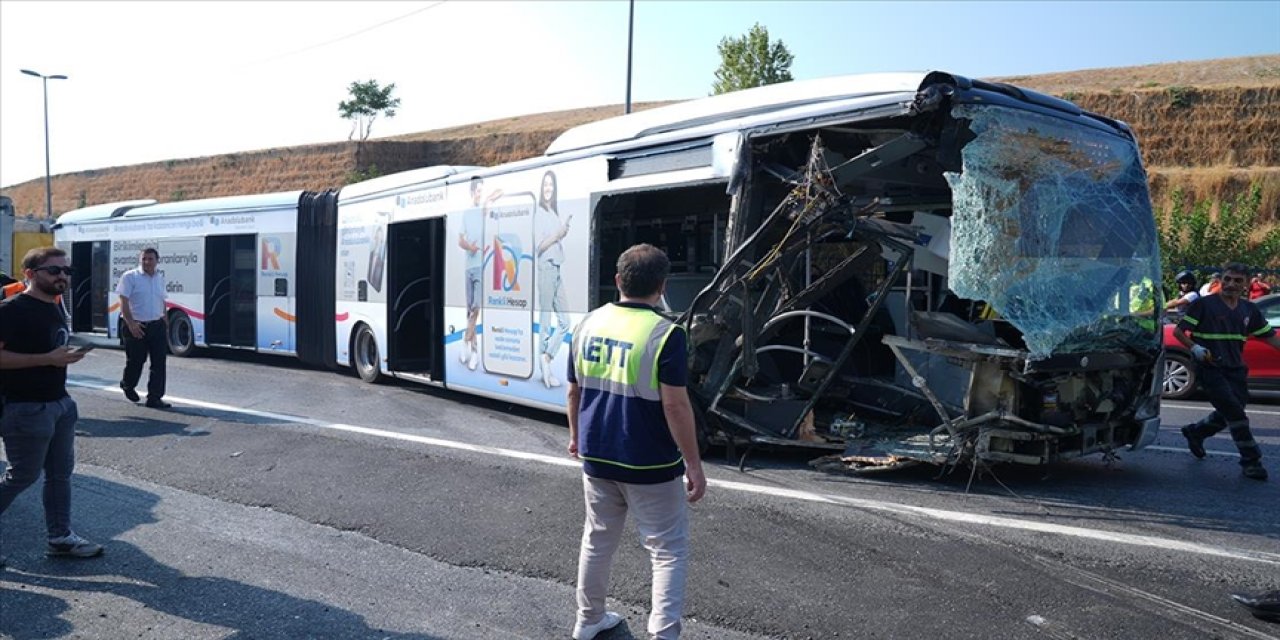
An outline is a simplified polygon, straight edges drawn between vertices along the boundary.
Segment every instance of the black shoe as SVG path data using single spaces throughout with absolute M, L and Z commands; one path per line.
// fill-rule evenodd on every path
M 144 406 L 149 408 L 160 409 L 167 409 L 172 407 L 172 404 L 159 399 L 154 400 L 148 399 Z
M 1243 475 L 1247 478 L 1263 481 L 1268 479 L 1268 474 L 1265 468 L 1259 463 L 1256 462 L 1242 466 Z
M 1272 622 L 1280 622 L 1280 590 L 1257 595 L 1238 593 L 1232 593 L 1231 597 L 1246 608 L 1251 614 L 1260 619 Z
M 1203 444 L 1204 438 L 1194 435 L 1191 430 L 1191 425 L 1181 427 L 1181 434 L 1186 438 L 1188 448 L 1192 455 L 1199 459 L 1205 458 L 1207 454 Z
M 140 396 L 134 388 L 126 387 L 122 387 L 124 395 L 128 400 L 132 402 L 136 402 L 140 401 Z

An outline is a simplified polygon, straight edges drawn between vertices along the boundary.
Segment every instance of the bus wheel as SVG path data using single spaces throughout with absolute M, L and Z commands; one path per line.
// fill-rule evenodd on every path
M 195 351 L 193 325 L 188 315 L 181 311 L 175 311 L 170 314 L 167 333 L 170 354 L 179 357 L 191 357 Z
M 352 363 L 357 373 L 362 380 L 369 383 L 376 383 L 382 378 L 379 365 L 380 356 L 375 336 L 371 329 L 366 325 L 361 325 L 352 341 Z

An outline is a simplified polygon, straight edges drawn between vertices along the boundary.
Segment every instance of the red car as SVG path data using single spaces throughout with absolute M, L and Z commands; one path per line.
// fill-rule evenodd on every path
M 1190 353 L 1172 334 L 1174 324 L 1165 324 L 1163 340 L 1165 352 L 1165 362 L 1163 386 L 1163 397 L 1167 399 L 1186 399 L 1197 391 L 1197 380 Z M 1249 370 L 1248 384 L 1251 390 L 1280 390 L 1280 352 L 1258 339 L 1250 339 L 1245 346 L 1244 358 Z M 1280 329 L 1280 294 L 1272 294 L 1254 300 L 1272 326 Z

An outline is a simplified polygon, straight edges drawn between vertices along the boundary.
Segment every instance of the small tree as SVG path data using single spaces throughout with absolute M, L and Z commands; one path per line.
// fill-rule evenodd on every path
M 1241 262 L 1253 268 L 1280 266 L 1275 264 L 1280 253 L 1280 225 L 1274 226 L 1258 238 L 1254 231 L 1266 223 L 1261 211 L 1262 194 L 1260 184 L 1254 183 L 1247 193 L 1241 193 L 1232 202 L 1220 202 L 1216 219 L 1210 214 L 1215 201 L 1207 199 L 1191 204 L 1180 189 L 1173 192 L 1171 208 L 1166 216 L 1158 219 L 1160 246 L 1166 282 L 1172 283 L 1173 274 L 1184 268 L 1214 268 L 1228 260 Z
M 718 46 L 721 62 L 715 73 L 712 95 L 793 80 L 790 70 L 794 57 L 782 41 L 771 42 L 767 28 L 757 22 L 746 35 L 737 38 L 723 37 Z
M 394 117 L 400 104 L 400 99 L 391 97 L 396 85 L 392 83 L 382 88 L 376 80 L 369 80 L 365 82 L 352 82 L 347 89 L 352 99 L 339 102 L 339 113 L 341 117 L 352 121 L 352 130 L 348 137 L 349 141 L 359 135 L 359 141 L 366 141 L 370 135 L 373 123 L 378 116 L 383 115 L 388 118 Z

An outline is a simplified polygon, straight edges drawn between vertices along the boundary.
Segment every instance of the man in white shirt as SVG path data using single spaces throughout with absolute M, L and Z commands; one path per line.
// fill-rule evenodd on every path
M 124 272 L 117 287 L 124 328 L 123 335 L 127 359 L 121 383 L 125 396 L 134 403 L 140 400 L 136 387 L 140 380 L 143 363 L 150 359 L 146 406 L 159 409 L 172 407 L 162 399 L 165 392 L 166 377 L 167 341 L 166 288 L 163 275 L 157 270 L 158 252 L 155 248 L 147 247 L 140 253 L 140 267 Z

